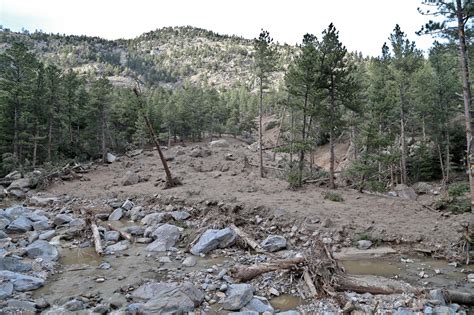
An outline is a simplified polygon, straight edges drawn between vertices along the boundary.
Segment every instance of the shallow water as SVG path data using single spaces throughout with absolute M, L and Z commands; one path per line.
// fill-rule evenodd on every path
M 270 304 L 272 305 L 275 310 L 283 311 L 294 310 L 299 306 L 305 304 L 305 301 L 299 297 L 294 296 L 287 294 L 283 294 L 270 300 Z
M 60 250 L 60 258 L 59 262 L 64 266 L 75 265 L 83 265 L 81 264 L 92 266 L 97 266 L 101 263 L 102 259 L 96 252 L 94 247 L 88 247 L 86 248 L 68 248 Z

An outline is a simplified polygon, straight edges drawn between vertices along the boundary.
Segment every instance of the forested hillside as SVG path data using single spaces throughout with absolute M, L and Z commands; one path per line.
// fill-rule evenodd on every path
M 146 112 L 163 142 L 197 141 L 209 136 L 228 133 L 255 141 L 258 128 L 259 104 L 261 116 L 276 114 L 281 122 L 270 127 L 280 128 L 277 146 L 279 151 L 288 153 L 288 179 L 292 187 L 302 186 L 305 178 L 313 176 L 312 156 L 322 144 L 330 143 L 330 173 L 334 174 L 339 163 L 332 152 L 336 142 L 350 141 L 350 151 L 340 179 L 361 189 L 384 190 L 393 184 L 437 179 L 448 182 L 465 167 L 466 138 L 463 123 L 462 85 L 459 74 L 458 52 L 455 38 L 442 44 L 437 42 L 425 55 L 398 25 L 381 45 L 380 57 L 366 57 L 346 50 L 335 26 L 331 24 L 320 39 L 308 33 L 297 47 L 275 44 L 268 35 L 254 41 L 190 27 L 166 28 L 144 34 L 134 39 L 110 41 L 98 38 L 9 31 L 2 29 L 1 81 L 1 170 L 3 174 L 19 167 L 26 170 L 48 163 L 53 164 L 68 159 L 95 159 L 110 151 L 120 152 L 132 148 L 145 146 L 149 142 L 144 121 L 131 88 L 138 82 L 143 86 L 146 100 Z M 333 175 L 329 186 L 334 187 Z

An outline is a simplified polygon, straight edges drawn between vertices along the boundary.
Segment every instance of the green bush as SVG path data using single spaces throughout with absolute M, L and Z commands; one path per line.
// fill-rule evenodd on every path
M 462 183 L 455 183 L 451 185 L 450 186 L 448 189 L 448 195 L 452 197 L 459 197 L 465 195 L 468 191 L 469 193 L 469 184 L 464 182 L 460 182 Z
M 329 200 L 335 202 L 340 202 L 344 201 L 343 197 L 338 193 L 334 192 L 326 192 L 324 195 L 324 199 L 327 200 Z

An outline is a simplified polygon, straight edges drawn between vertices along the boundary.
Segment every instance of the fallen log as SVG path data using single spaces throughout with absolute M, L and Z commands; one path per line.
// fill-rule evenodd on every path
M 297 257 L 297 258 L 277 260 L 256 265 L 250 266 L 241 266 L 243 265 L 233 267 L 230 271 L 231 276 L 236 280 L 242 282 L 248 281 L 262 274 L 273 271 L 284 270 L 290 269 L 296 267 L 298 264 L 306 262 L 304 257 Z
M 106 225 L 110 228 L 109 229 L 113 230 L 117 232 L 125 239 L 126 239 L 131 242 L 134 242 L 134 239 L 132 235 L 119 229 L 115 227 L 111 224 L 110 223 Z
M 259 244 L 245 232 L 233 224 L 231 224 L 230 227 L 240 238 L 244 240 L 247 245 L 257 252 L 261 253 L 264 252 L 261 248 Z
M 307 270 L 306 269 L 303 273 L 303 278 L 307 285 L 310 291 L 312 297 L 316 297 L 318 294 L 317 290 L 315 286 L 311 277 L 311 276 Z
M 337 278 L 337 291 L 352 291 L 358 293 L 383 294 L 394 294 L 406 292 L 415 293 L 419 293 L 423 290 L 413 287 L 406 283 L 399 281 L 382 277 L 376 276 L 366 275 L 362 276 L 348 275 L 342 275 Z
M 95 223 L 91 223 L 91 228 L 93 235 L 95 247 L 95 249 L 98 255 L 102 255 L 103 254 L 103 250 L 102 246 L 99 232 L 96 224 Z
M 450 290 L 442 290 L 444 296 L 446 300 L 447 301 L 451 303 L 455 303 L 459 304 L 468 305 L 474 306 L 474 293 L 469 293 Z

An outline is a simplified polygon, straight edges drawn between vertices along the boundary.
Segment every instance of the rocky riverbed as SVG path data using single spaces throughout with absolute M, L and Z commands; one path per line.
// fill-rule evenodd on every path
M 387 250 L 365 242 L 352 243 L 334 235 L 316 232 L 297 225 L 290 226 L 274 216 L 254 215 L 250 225 L 242 223 L 238 226 L 258 242 L 262 250 L 258 253 L 250 249 L 232 227 L 240 210 L 238 205 L 207 201 L 189 204 L 177 197 L 155 195 L 151 198 L 133 200 L 116 198 L 89 200 L 67 197 L 31 197 L 28 205 L 12 205 L 0 211 L 0 297 L 2 312 L 7 314 L 30 313 L 59 314 L 166 314 L 337 314 L 343 311 L 349 314 L 466 314 L 468 309 L 460 305 L 448 303 L 440 292 L 428 290 L 445 287 L 471 292 L 474 288 L 471 270 L 465 267 L 442 264 L 426 263 L 423 259 L 411 258 L 397 249 Z M 344 259 L 342 263 L 349 272 L 363 273 L 358 266 L 361 262 L 354 253 L 367 258 L 374 253 L 392 255 L 382 261 L 387 264 L 382 269 L 396 266 L 392 273 L 382 275 L 395 279 L 403 279 L 428 289 L 424 295 L 409 293 L 386 295 L 359 294 L 352 292 L 342 292 L 334 297 L 312 298 L 298 268 L 269 272 L 244 283 L 238 283 L 229 270 L 236 266 L 250 266 L 278 259 L 287 259 L 303 256 L 312 239 L 319 239 Z M 91 222 L 97 224 L 104 255 L 97 255 L 91 230 Z M 349 257 L 357 257 L 351 263 Z M 358 249 L 346 245 L 357 245 Z M 352 254 L 346 252 L 352 248 Z

